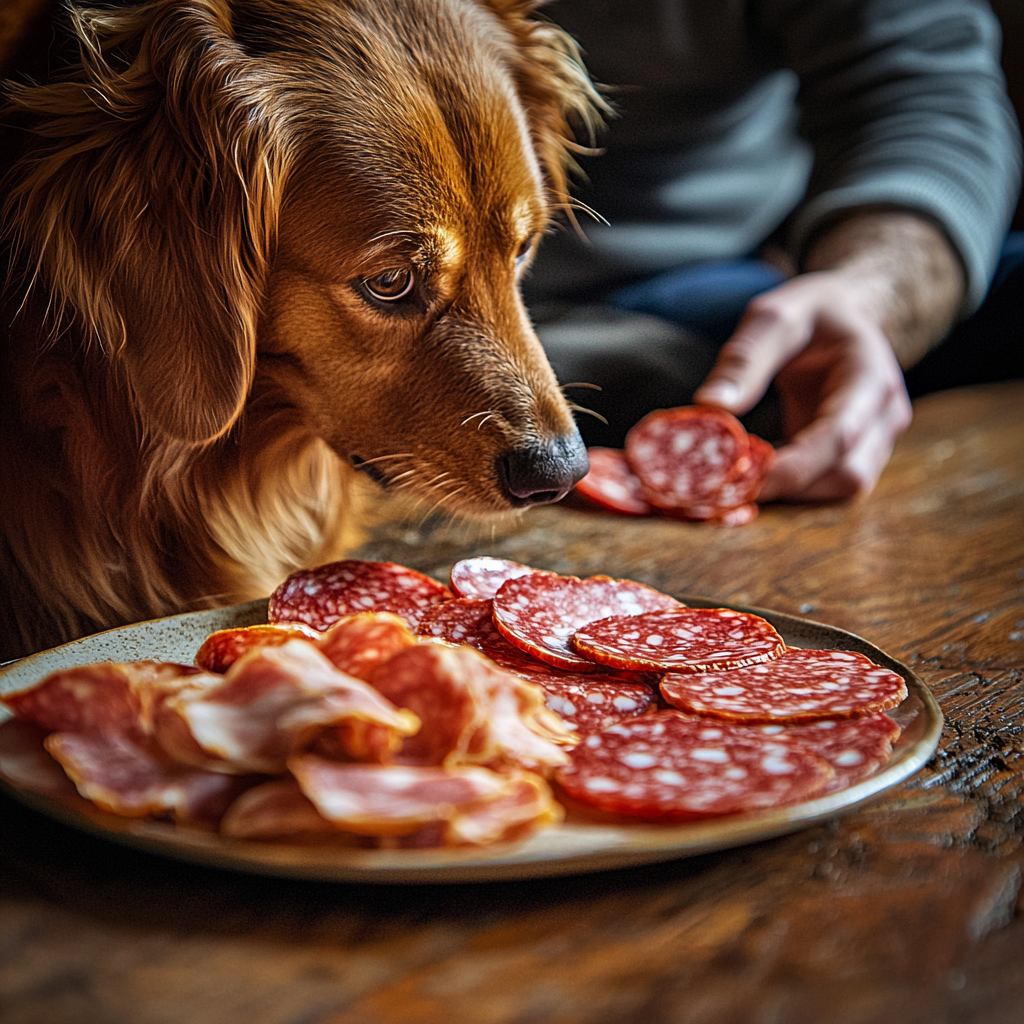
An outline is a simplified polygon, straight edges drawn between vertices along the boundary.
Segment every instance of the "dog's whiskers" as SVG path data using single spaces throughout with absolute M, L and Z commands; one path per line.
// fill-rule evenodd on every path
M 384 455 L 369 459 L 361 460 L 360 465 L 368 465 L 388 460 L 409 458 L 413 457 L 414 453 L 400 453 L 398 454 Z
M 569 388 L 585 388 L 600 391 L 604 390 L 601 386 L 593 383 L 585 382 L 573 382 L 560 385 L 560 390 L 564 391 Z
M 602 423 L 608 425 L 607 419 L 602 415 L 593 410 L 581 406 L 571 401 L 567 403 L 571 410 L 592 416 L 597 419 Z
M 495 415 L 497 414 L 497 410 L 485 410 L 470 415 L 463 420 L 460 424 L 460 426 L 465 426 L 474 419 L 478 417 L 484 417 L 477 425 L 478 431 L 482 425 Z

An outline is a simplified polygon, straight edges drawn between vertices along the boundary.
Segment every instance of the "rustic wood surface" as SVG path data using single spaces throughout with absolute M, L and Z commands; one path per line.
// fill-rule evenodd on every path
M 747 848 L 639 869 L 533 882 L 458 886 L 396 887 L 301 883 L 202 869 L 122 849 L 74 832 L 5 799 L 0 810 L 0 1018 L 6 1024 L 526 1024 L 812 1024 L 1010 1022 L 1024 1021 L 1024 929 L 1021 910 L 1024 653 L 1024 381 L 939 394 L 923 400 L 875 494 L 860 503 L 769 507 L 753 525 L 737 529 L 622 518 L 563 508 L 539 510 L 470 544 L 463 527 L 381 529 L 363 554 L 400 560 L 440 575 L 468 552 L 493 552 L 561 571 L 629 576 L 661 587 L 805 615 L 856 632 L 912 666 L 937 693 L 948 721 L 939 752 L 919 776 L 862 810 L 801 833 Z

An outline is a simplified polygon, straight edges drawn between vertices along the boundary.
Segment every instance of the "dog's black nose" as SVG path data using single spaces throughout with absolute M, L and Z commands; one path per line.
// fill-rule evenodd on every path
M 559 501 L 588 472 L 589 464 L 586 451 L 579 433 L 575 431 L 570 435 L 560 435 L 548 441 L 535 441 L 507 452 L 497 459 L 497 475 L 501 488 L 512 505 L 518 507 Z

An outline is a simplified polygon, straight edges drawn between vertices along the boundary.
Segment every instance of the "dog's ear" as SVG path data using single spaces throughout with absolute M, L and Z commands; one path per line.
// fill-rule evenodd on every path
M 200 0 L 187 4 L 158 0 L 137 9 L 69 10 L 82 61 L 63 81 L 43 87 L 15 87 L 11 92 L 12 106 L 26 116 L 38 141 L 10 190 L 5 221 L 37 285 L 51 290 L 58 331 L 74 318 L 122 369 L 146 432 L 199 445 L 222 436 L 240 415 L 255 371 L 255 332 L 286 164 L 268 100 L 268 79 L 234 40 L 227 0 Z
M 605 118 L 614 114 L 613 108 L 595 87 L 584 66 L 579 47 L 570 35 L 536 12 L 544 0 L 477 0 L 499 18 L 511 36 L 515 50 L 511 68 L 514 80 L 530 124 L 533 141 L 555 204 L 569 207 L 568 172 L 577 170 L 574 153 L 591 153 Z M 581 145 L 577 136 L 582 137 L 587 145 Z

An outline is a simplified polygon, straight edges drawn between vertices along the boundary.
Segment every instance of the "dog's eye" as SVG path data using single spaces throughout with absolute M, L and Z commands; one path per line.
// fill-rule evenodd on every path
M 519 247 L 516 253 L 515 259 L 517 266 L 523 263 L 530 253 L 532 248 L 533 241 L 532 237 L 524 240 Z
M 362 283 L 368 293 L 375 299 L 385 302 L 392 302 L 405 298 L 412 290 L 415 283 L 415 277 L 412 271 L 405 268 L 394 268 L 372 278 L 364 279 Z

